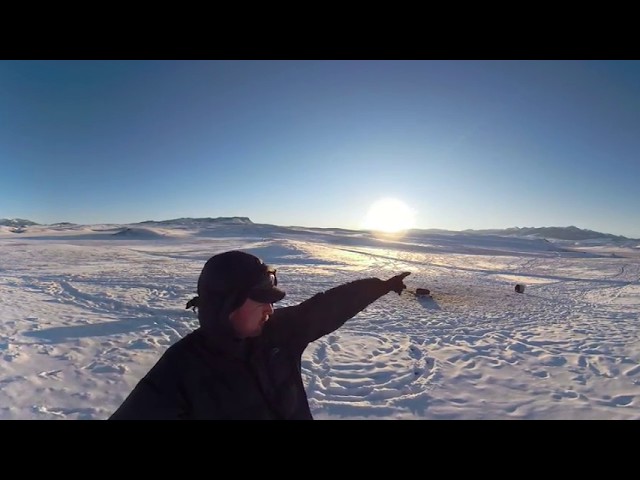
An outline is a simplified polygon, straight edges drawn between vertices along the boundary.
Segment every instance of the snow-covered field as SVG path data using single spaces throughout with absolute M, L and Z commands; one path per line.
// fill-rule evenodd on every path
M 198 326 L 196 315 L 184 306 L 194 294 L 200 269 L 211 255 L 235 248 L 251 252 L 278 269 L 279 286 L 288 292 L 281 306 L 297 303 L 316 293 L 348 281 L 375 275 L 383 279 L 404 271 L 413 272 L 406 280 L 409 289 L 400 296 L 390 292 L 338 330 L 310 345 L 303 358 L 303 373 L 312 411 L 316 419 L 640 419 L 640 248 L 636 245 L 621 246 L 590 241 L 582 244 L 490 235 L 413 233 L 403 238 L 377 238 L 368 233 L 335 229 L 289 228 L 265 225 L 150 224 L 30 226 L 20 234 L 0 226 L 0 419 L 106 419 L 168 346 Z M 410 291 L 420 287 L 432 290 L 432 298 L 416 298 Z M 514 292 L 515 283 L 526 284 L 524 294 Z

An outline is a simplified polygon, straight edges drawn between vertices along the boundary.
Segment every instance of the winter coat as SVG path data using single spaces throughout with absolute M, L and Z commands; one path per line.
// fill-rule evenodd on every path
M 253 338 L 235 339 L 229 328 L 217 328 L 202 321 L 200 327 L 187 335 L 169 348 L 109 419 L 279 419 L 308 420 L 312 418 L 301 374 L 301 357 L 308 344 L 337 329 L 370 304 L 390 291 L 389 283 L 376 278 L 369 278 L 351 282 L 318 294 L 300 304 L 276 309 L 264 327 L 261 335 Z

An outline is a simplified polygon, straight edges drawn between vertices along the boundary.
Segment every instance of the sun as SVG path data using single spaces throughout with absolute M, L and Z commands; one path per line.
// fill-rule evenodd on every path
M 385 232 L 390 233 L 395 233 L 415 227 L 415 211 L 398 199 L 390 198 L 384 198 L 375 202 L 369 210 L 363 222 L 363 226 L 365 229 Z

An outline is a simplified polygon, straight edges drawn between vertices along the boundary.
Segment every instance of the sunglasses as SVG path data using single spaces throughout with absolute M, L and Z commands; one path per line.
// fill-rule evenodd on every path
M 278 283 L 276 273 L 276 269 L 268 267 L 265 272 L 265 276 L 256 284 L 250 290 L 268 289 L 277 286 Z

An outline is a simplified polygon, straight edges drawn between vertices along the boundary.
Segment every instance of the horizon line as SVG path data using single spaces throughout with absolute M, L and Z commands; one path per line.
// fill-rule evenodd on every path
M 337 229 L 364 232 L 371 232 L 393 234 L 399 232 L 380 232 L 372 229 L 334 226 L 326 227 L 303 225 L 287 225 L 270 223 L 256 222 L 252 221 L 249 216 L 219 216 L 215 217 L 179 217 L 161 220 L 152 220 L 154 219 L 130 222 L 110 222 L 80 223 L 65 221 L 49 223 L 39 223 L 29 219 L 19 217 L 7 218 L 0 218 L 0 222 L 5 221 L 15 222 L 17 221 L 30 222 L 35 225 L 40 226 L 49 226 L 65 224 L 82 226 L 101 225 L 132 225 L 146 223 L 158 223 L 185 220 L 229 220 L 238 219 L 247 220 L 250 224 L 257 225 L 268 225 L 287 228 Z M 622 235 L 599 231 L 574 225 L 566 226 L 528 226 L 522 227 L 518 226 L 510 227 L 485 228 L 475 229 L 470 228 L 457 230 L 435 227 L 426 228 L 422 227 L 415 227 L 403 230 L 403 232 L 418 231 L 437 231 L 462 233 L 467 232 L 495 232 L 534 229 L 574 229 L 591 232 L 603 235 L 617 237 L 624 239 L 640 241 L 640 238 L 633 238 Z M 30 226 L 23 224 L 15 226 Z

